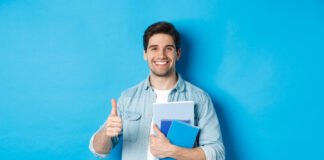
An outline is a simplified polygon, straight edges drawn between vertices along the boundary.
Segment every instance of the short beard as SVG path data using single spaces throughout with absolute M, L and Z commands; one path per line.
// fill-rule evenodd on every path
M 172 69 L 171 69 L 164 73 L 158 73 L 151 69 L 152 74 L 158 77 L 167 77 L 171 75 L 172 73 Z

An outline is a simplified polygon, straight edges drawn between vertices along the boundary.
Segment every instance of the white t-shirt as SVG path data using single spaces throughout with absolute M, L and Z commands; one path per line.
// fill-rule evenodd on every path
M 156 99 L 156 103 L 163 103 L 168 102 L 168 96 L 171 91 L 171 89 L 169 90 L 160 90 L 154 89 L 155 92 L 157 96 Z M 150 151 L 150 143 L 148 147 L 147 160 L 158 160 L 158 158 L 153 156 Z M 150 134 L 153 134 L 153 120 L 151 121 Z

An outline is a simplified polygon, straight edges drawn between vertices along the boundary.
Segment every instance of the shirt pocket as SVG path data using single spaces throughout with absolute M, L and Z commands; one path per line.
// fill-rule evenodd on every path
M 124 141 L 135 142 L 137 139 L 138 134 L 140 126 L 140 120 L 142 115 L 140 113 L 134 112 L 130 112 L 126 111 L 125 113 L 124 111 L 123 118 L 122 116 L 124 122 L 123 126 L 123 139 Z

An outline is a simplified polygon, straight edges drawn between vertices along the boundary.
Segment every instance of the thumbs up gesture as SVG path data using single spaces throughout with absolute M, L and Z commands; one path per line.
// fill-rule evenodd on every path
M 106 127 L 105 125 L 106 131 L 106 135 L 111 138 L 112 137 L 116 136 L 121 132 L 122 126 L 122 120 L 119 116 L 118 118 L 117 109 L 117 104 L 115 99 L 112 99 L 111 102 L 112 107 L 111 112 L 106 122 Z

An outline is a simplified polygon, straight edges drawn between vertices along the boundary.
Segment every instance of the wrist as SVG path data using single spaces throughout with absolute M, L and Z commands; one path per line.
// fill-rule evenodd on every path
M 170 145 L 170 151 L 168 157 L 175 157 L 177 154 L 179 150 L 179 147 L 175 145 L 171 144 Z

